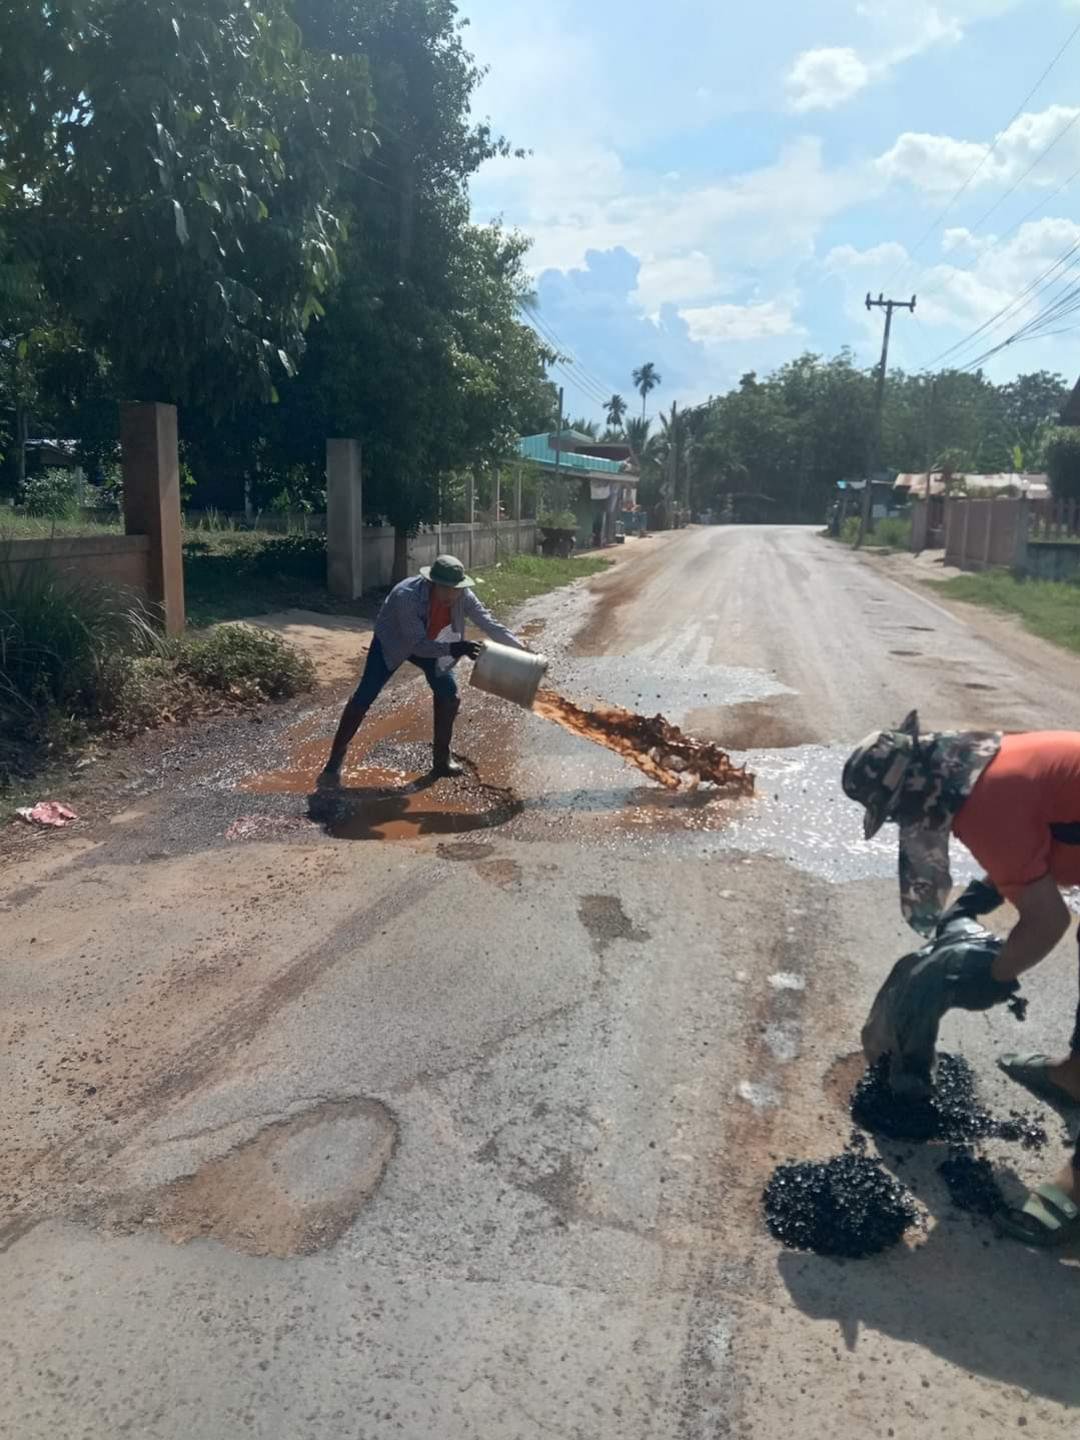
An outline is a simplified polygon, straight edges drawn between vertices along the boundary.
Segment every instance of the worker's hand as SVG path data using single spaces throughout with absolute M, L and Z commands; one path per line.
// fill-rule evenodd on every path
M 991 941 L 965 958 L 961 972 L 954 981 L 953 996 L 955 1006 L 971 1011 L 984 1011 L 1006 1002 L 1019 991 L 1019 982 L 1015 980 L 1006 982 L 998 981 L 992 977 L 991 966 L 1001 947 L 1001 941 Z
M 479 657 L 481 647 L 480 643 L 464 640 L 451 642 L 449 647 L 450 655 L 456 660 L 467 658 L 474 661 Z

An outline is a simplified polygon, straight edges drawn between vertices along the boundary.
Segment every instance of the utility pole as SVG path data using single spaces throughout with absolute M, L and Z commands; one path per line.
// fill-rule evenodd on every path
M 561 438 L 563 427 L 564 388 L 560 385 L 558 395 L 558 418 L 556 440 L 556 455 L 554 479 L 557 486 L 559 481 L 561 465 Z
M 882 292 L 874 301 L 868 291 L 865 302 L 866 309 L 881 308 L 886 312 L 881 361 L 876 380 L 875 407 L 868 462 L 868 471 L 865 481 L 862 510 L 856 548 L 862 545 L 866 533 L 872 528 L 872 483 L 881 461 L 882 415 L 893 309 L 907 309 L 914 314 L 917 297 L 913 295 L 910 301 L 904 302 L 884 298 Z
M 672 485 L 673 505 L 677 510 L 679 493 L 679 478 L 681 454 L 679 422 L 676 402 L 673 401 L 671 415 L 673 466 L 673 481 Z

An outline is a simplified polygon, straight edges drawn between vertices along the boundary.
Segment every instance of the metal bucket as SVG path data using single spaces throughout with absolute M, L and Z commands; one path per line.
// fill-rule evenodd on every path
M 531 709 L 541 682 L 548 668 L 548 660 L 544 656 L 487 641 L 482 646 L 479 656 L 473 667 L 470 684 L 481 690 L 497 696 L 527 709 Z

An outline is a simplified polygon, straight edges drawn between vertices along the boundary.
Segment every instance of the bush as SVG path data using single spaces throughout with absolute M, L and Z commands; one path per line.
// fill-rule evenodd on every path
M 540 528 L 547 529 L 576 530 L 577 526 L 577 517 L 571 509 L 558 512 L 549 512 L 541 514 L 538 518 L 537 523 Z
M 276 635 L 244 625 L 221 625 L 206 634 L 183 641 L 177 656 L 177 669 L 200 685 L 246 701 L 289 698 L 312 687 L 315 677 L 314 667 L 311 661 Z
M 130 658 L 162 651 L 163 643 L 154 628 L 150 613 L 140 598 L 102 586 L 73 581 L 42 565 L 28 565 L 15 574 L 0 568 L 0 728 L 25 734 L 43 731 L 57 711 L 66 718 L 93 718 L 111 712 L 125 683 Z
M 54 467 L 25 478 L 21 490 L 20 501 L 27 513 L 33 516 L 65 520 L 75 518 L 78 507 L 78 488 L 75 476 L 72 472 Z
M 1045 446 L 1045 463 L 1053 495 L 1056 500 L 1071 500 L 1080 499 L 1080 429 L 1059 427 L 1051 432 Z
M 279 576 L 313 581 L 319 583 L 325 583 L 327 557 L 325 536 L 317 535 L 303 535 L 295 534 L 271 538 L 251 549 L 248 562 L 253 573 L 262 576 Z
M 910 548 L 911 540 L 911 519 L 907 516 L 891 516 L 876 522 L 871 544 L 898 549 Z

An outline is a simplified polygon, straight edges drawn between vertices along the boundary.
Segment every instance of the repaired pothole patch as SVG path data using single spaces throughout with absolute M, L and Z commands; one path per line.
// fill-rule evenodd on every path
M 330 1247 L 340 1238 L 379 1186 L 397 1143 L 397 1124 L 391 1112 L 378 1101 L 361 1099 L 329 1102 L 269 1126 L 237 1148 L 156 1191 L 141 1218 L 178 1243 L 209 1237 L 241 1253 L 282 1257 L 309 1254 Z

